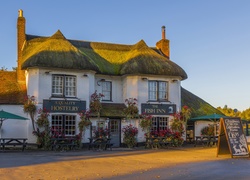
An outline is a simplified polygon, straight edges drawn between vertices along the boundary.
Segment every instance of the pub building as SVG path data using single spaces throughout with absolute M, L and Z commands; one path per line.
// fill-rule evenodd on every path
M 88 139 L 93 135 L 93 131 L 100 127 L 108 127 L 111 132 L 112 143 L 114 143 L 114 147 L 118 147 L 122 145 L 122 128 L 127 125 L 131 124 L 138 127 L 139 131 L 137 139 L 138 142 L 145 142 L 144 133 L 139 125 L 139 119 L 127 119 L 123 111 L 126 106 L 125 99 L 136 98 L 138 104 L 139 114 L 145 113 L 153 116 L 152 130 L 159 130 L 169 128 L 173 118 L 171 115 L 181 109 L 181 81 L 187 79 L 187 74 L 183 69 L 170 59 L 170 48 L 169 41 L 166 37 L 165 27 L 163 26 L 161 30 L 161 34 L 162 38 L 156 43 L 156 47 L 150 47 L 142 40 L 132 45 L 103 42 L 92 42 L 81 40 L 77 40 L 67 39 L 60 30 L 48 37 L 37 35 L 26 34 L 26 20 L 21 9 L 19 11 L 17 21 L 17 67 L 16 71 L 1 71 L 3 84 L 12 83 L 13 88 L 8 89 L 9 94 L 2 91 L 0 96 L 1 100 L 0 108 L 28 118 L 31 118 L 23 112 L 23 95 L 34 96 L 37 108 L 47 108 L 50 114 L 49 119 L 51 126 L 63 128 L 67 136 L 73 136 L 79 133 L 78 126 L 78 122 L 80 121 L 79 112 L 89 109 L 91 95 L 95 92 L 104 94 L 101 100 L 102 108 L 99 119 L 94 113 L 90 118 L 92 126 L 86 130 L 82 137 L 82 143 L 88 143 Z M 35 143 L 36 138 L 32 133 L 32 125 L 30 120 L 19 122 L 17 126 L 15 121 L 8 121 L 8 125 L 4 126 L 4 130 L 1 136 L 19 136 L 28 138 L 28 143 Z M 37 113 L 34 118 L 37 119 L 38 115 Z M 14 91 L 16 93 L 14 98 L 13 96 Z

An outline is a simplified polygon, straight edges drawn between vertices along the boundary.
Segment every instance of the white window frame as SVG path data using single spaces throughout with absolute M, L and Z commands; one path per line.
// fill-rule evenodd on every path
M 77 87 L 76 76 L 68 75 L 52 75 L 52 96 L 61 97 L 76 97 L 76 91 Z
M 51 116 L 51 125 L 52 129 L 56 129 L 57 131 L 62 132 L 64 136 L 75 136 L 76 134 L 76 116 L 72 115 L 65 115 L 59 114 L 55 114 Z
M 148 100 L 151 101 L 167 101 L 168 99 L 168 82 L 166 81 L 148 81 Z M 164 85 L 165 83 L 165 87 Z
M 104 96 L 103 98 L 102 96 L 102 101 L 112 101 L 112 82 L 110 81 L 104 81 L 100 84 L 102 84 L 102 93 Z
M 152 117 L 152 122 L 151 131 L 157 131 L 159 132 L 160 130 L 164 130 L 168 129 L 168 119 L 170 118 L 166 117 Z

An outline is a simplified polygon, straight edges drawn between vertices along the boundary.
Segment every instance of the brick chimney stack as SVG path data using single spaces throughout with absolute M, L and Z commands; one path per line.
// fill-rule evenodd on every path
M 162 39 L 156 43 L 156 45 L 157 49 L 159 49 L 169 60 L 170 58 L 170 52 L 169 41 L 170 40 L 166 39 L 166 35 L 165 26 L 162 26 Z
M 26 20 L 25 19 L 23 16 L 23 12 L 21 9 L 18 11 L 17 28 L 17 81 L 21 83 L 25 83 L 25 71 L 20 69 L 23 62 L 22 57 L 22 49 L 26 40 L 25 27 Z

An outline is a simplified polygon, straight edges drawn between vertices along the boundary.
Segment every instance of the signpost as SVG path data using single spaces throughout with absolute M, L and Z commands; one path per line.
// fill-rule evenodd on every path
M 231 154 L 231 157 L 236 156 L 245 156 L 249 157 L 249 151 L 246 138 L 243 132 L 243 130 L 240 118 L 221 118 L 220 121 L 220 126 L 218 142 L 217 151 L 217 157 L 218 155 L 227 154 Z

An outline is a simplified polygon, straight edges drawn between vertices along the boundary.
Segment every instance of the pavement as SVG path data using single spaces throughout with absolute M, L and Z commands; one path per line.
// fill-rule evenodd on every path
M 0 151 L 0 180 L 37 179 L 43 180 L 52 179 L 94 179 L 125 180 L 129 179 L 132 180 L 136 179 L 140 180 L 161 179 L 173 180 L 186 179 L 190 180 L 211 179 L 215 180 L 224 179 L 241 180 L 250 179 L 249 169 L 250 165 L 250 157 L 236 157 L 232 158 L 230 154 L 217 156 L 217 147 L 193 147 L 193 145 L 187 145 L 179 148 L 173 147 L 166 149 L 149 149 L 137 148 L 133 149 L 123 148 L 115 148 L 111 151 L 101 151 L 83 150 L 58 152 L 52 151 L 47 151 L 27 150 L 23 152 L 19 150 L 12 150 Z

